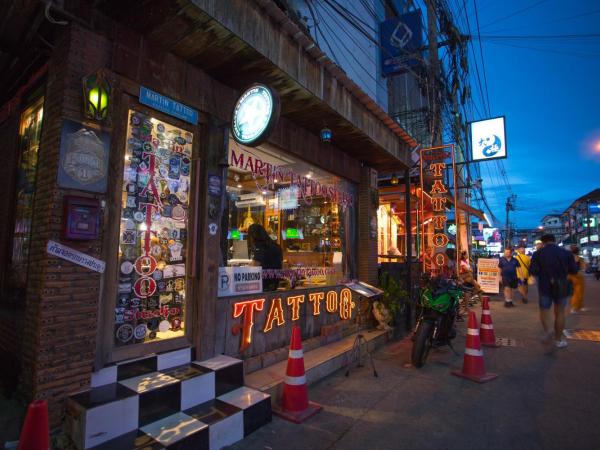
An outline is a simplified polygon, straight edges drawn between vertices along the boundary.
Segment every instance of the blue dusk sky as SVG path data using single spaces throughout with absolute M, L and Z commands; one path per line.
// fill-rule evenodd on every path
M 508 158 L 502 162 L 513 193 L 517 195 L 516 210 L 510 218 L 517 228 L 536 227 L 545 214 L 562 212 L 574 199 L 600 186 L 600 0 L 477 0 L 488 88 L 491 117 L 506 115 Z M 485 193 L 493 213 L 500 222 L 495 226 L 503 226 L 505 218 L 505 202 L 509 192 L 500 180 L 501 166 L 491 161 L 480 164 Z M 582 35 L 595 33 L 595 37 L 504 39 L 488 38 L 492 36 Z M 476 103 L 483 109 L 479 96 L 470 52 L 472 88 Z M 471 30 L 476 34 L 473 0 L 466 0 Z M 473 41 L 474 47 L 479 58 L 479 42 Z

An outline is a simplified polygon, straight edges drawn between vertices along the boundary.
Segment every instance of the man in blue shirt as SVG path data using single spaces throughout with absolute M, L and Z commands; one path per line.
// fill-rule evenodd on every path
M 500 258 L 498 267 L 501 271 L 501 275 L 505 301 L 505 307 L 513 307 L 515 306 L 512 300 L 514 292 L 518 285 L 517 268 L 521 266 L 518 261 L 513 257 L 511 248 L 507 247 L 504 251 L 504 256 Z
M 545 334 L 543 342 L 549 347 L 552 343 L 553 336 L 556 348 L 563 348 L 567 346 L 567 341 L 562 337 L 565 323 L 565 307 L 571 292 L 567 278 L 567 274 L 577 274 L 577 266 L 571 253 L 555 245 L 555 239 L 553 235 L 547 234 L 541 237 L 543 247 L 534 252 L 531 262 L 530 273 L 538 278 L 538 282 L 540 317 Z M 554 306 L 554 330 L 552 333 L 552 314 L 550 310 L 552 305 Z

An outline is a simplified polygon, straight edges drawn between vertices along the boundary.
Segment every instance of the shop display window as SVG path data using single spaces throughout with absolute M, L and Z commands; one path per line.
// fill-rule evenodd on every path
M 21 116 L 19 132 L 19 157 L 15 195 L 15 207 L 14 211 L 15 217 L 11 260 L 8 273 L 8 282 L 11 288 L 18 289 L 24 289 L 26 284 L 30 245 L 32 220 L 39 147 L 40 143 L 43 113 L 43 98 L 40 98 L 23 112 Z
M 227 270 L 229 274 L 221 277 L 220 289 L 227 284 L 228 289 L 225 295 L 234 295 L 249 292 L 286 290 L 339 284 L 355 276 L 356 214 L 356 188 L 353 183 L 331 174 L 267 144 L 253 148 L 243 146 L 230 140 L 228 159 L 229 165 L 226 186 L 226 204 L 223 220 L 222 248 L 224 265 L 222 275 Z M 252 279 L 251 275 L 234 277 L 237 269 L 253 267 L 262 274 L 262 290 Z M 232 282 L 238 281 L 241 286 L 231 287 Z
M 119 277 L 117 299 L 115 310 L 115 344 L 120 346 L 178 337 L 184 335 L 184 321 L 186 286 L 186 245 L 189 234 L 188 224 L 191 171 L 192 141 L 193 137 L 191 133 L 137 111 L 130 111 L 125 156 L 119 243 Z

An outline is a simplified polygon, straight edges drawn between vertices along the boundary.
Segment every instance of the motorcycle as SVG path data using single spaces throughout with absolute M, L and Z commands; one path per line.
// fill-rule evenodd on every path
M 425 364 L 431 348 L 447 345 L 457 354 L 450 342 L 456 337 L 455 323 L 458 315 L 459 306 L 465 290 L 469 290 L 467 286 L 459 285 L 455 280 L 440 278 L 425 281 L 421 294 L 419 302 L 420 312 L 413 337 L 413 345 L 411 353 L 411 362 L 415 367 L 420 368 Z

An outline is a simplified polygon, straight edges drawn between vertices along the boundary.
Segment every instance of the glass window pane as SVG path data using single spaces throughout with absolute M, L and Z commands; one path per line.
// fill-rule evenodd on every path
M 25 110 L 21 116 L 19 135 L 20 153 L 17 174 L 14 232 L 11 262 L 8 273 L 8 283 L 13 288 L 21 289 L 25 287 L 28 268 L 31 229 L 35 191 L 35 184 L 43 114 L 43 98 L 41 98 Z
M 229 146 L 225 217 L 223 221 L 227 229 L 223 248 L 226 253 L 223 259 L 227 268 L 222 268 L 222 275 L 227 271 L 229 283 L 220 282 L 220 295 L 233 295 L 257 291 L 251 276 L 235 278 L 234 274 L 241 271 L 234 268 L 254 266 L 261 269 L 263 291 L 286 290 L 339 284 L 355 276 L 355 211 L 356 188 L 354 184 L 266 144 L 255 148 L 245 147 L 231 140 Z
M 130 111 L 125 157 L 120 228 L 118 296 L 115 311 L 115 343 L 119 346 L 183 336 L 186 287 L 186 244 L 188 237 L 189 192 L 191 176 L 192 134 L 183 130 L 136 111 Z

